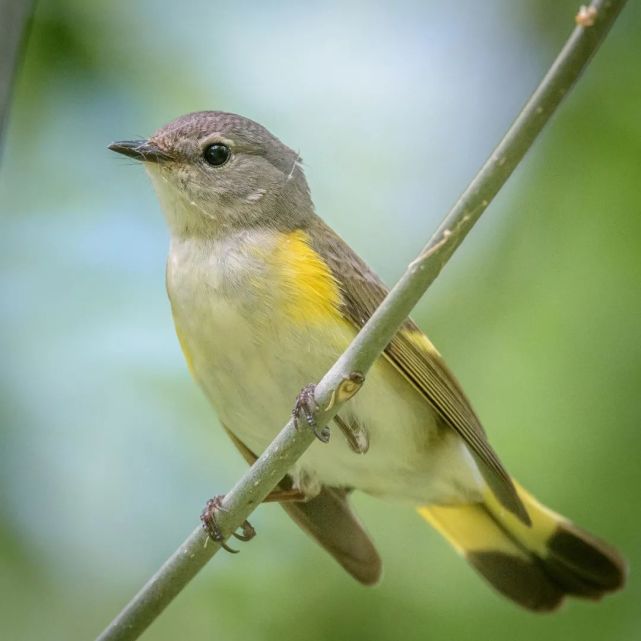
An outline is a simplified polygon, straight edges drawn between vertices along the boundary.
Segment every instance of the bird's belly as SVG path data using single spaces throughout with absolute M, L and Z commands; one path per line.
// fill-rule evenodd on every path
M 317 382 L 340 354 L 355 333 L 349 325 L 316 325 L 312 330 L 275 322 L 267 326 L 223 301 L 210 301 L 207 310 L 193 310 L 184 315 L 174 307 L 177 331 L 194 375 L 218 412 L 221 422 L 255 453 L 261 453 L 289 419 L 298 392 L 306 384 Z M 454 503 L 476 499 L 481 482 L 476 466 L 457 435 L 439 424 L 430 407 L 383 358 L 369 372 L 365 385 L 340 415 L 355 418 L 368 434 L 369 448 L 365 455 L 354 452 L 342 432 L 334 426 L 329 444 L 314 442 L 293 471 L 294 477 L 306 492 L 313 494 L 323 485 L 353 487 L 371 494 L 416 502 Z
M 306 385 L 318 382 L 355 335 L 355 329 L 338 315 L 319 317 L 308 322 L 293 321 L 269 294 L 278 289 L 271 275 L 264 273 L 259 277 L 270 286 L 248 301 L 247 287 L 240 286 L 230 292 L 224 285 L 237 275 L 222 271 L 215 259 L 204 260 L 193 247 L 178 247 L 170 255 L 167 281 L 177 333 L 192 372 L 217 411 L 222 423 L 256 454 L 261 453 L 288 420 L 298 392 Z M 334 426 L 329 444 L 315 442 L 299 461 L 293 474 L 305 491 L 312 493 L 323 484 L 356 488 L 372 494 L 423 502 L 448 503 L 473 500 L 477 495 L 481 481 L 475 464 L 458 436 L 450 429 L 439 424 L 430 406 L 385 359 L 381 358 L 369 372 L 363 388 L 339 414 L 346 419 L 355 418 L 368 434 L 369 448 L 365 455 L 354 452 L 344 434 Z

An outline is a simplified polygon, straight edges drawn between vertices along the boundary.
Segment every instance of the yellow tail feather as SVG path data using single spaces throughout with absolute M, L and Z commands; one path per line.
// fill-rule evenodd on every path
M 461 555 L 497 590 L 523 607 L 536 611 L 550 611 L 559 606 L 566 595 L 595 599 L 623 586 L 627 567 L 616 551 L 541 504 L 515 482 L 515 487 L 532 520 L 532 526 L 527 526 L 503 507 L 490 492 L 486 493 L 484 503 L 448 507 L 438 506 L 425 506 L 418 509 L 421 516 L 440 532 Z

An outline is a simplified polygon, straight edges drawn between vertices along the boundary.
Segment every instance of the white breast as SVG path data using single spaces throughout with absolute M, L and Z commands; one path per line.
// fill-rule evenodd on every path
M 293 325 L 278 311 L 278 284 L 268 261 L 256 259 L 274 244 L 274 236 L 267 232 L 251 232 L 216 240 L 197 238 L 173 239 L 167 267 L 167 284 L 178 335 L 189 357 L 194 374 L 215 407 L 222 422 L 250 449 L 259 454 L 288 420 L 298 391 L 304 386 L 318 381 L 355 334 L 352 328 L 315 325 L 313 329 Z M 308 492 L 322 484 L 360 488 L 369 493 L 420 502 L 456 502 L 476 497 L 481 482 L 475 465 L 455 433 L 437 429 L 431 408 L 386 361 L 381 360 L 370 373 L 362 390 L 350 403 L 349 410 L 369 432 L 370 448 L 366 455 L 353 453 L 340 431 L 334 428 L 330 444 L 314 443 L 301 460 L 295 475 L 305 481 Z

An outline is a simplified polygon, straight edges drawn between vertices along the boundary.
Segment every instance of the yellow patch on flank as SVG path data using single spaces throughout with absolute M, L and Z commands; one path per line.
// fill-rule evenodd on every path
M 177 325 L 175 325 L 176 334 L 184 356 L 188 369 L 193 378 L 196 379 L 195 368 L 194 368 L 192 355 L 188 349 L 186 341 L 184 337 L 179 330 Z
M 285 313 L 296 324 L 305 324 L 332 319 L 342 319 L 340 312 L 341 296 L 339 284 L 322 258 L 310 245 L 309 237 L 302 229 L 283 235 L 278 247 L 271 258 L 276 269 L 280 271 L 276 286 L 282 287 Z

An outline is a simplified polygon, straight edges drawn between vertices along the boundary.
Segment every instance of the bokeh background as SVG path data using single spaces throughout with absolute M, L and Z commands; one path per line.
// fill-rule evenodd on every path
M 552 60 L 574 23 L 575 0 L 416 2 L 211 2 L 42 0 L 38 5 L 16 89 L 0 170 L 0 628 L 3 639 L 85 640 L 93 638 L 195 525 L 205 499 L 230 487 L 245 468 L 187 371 L 175 339 L 164 289 L 164 260 L 168 238 L 158 206 L 142 168 L 106 150 L 111 140 L 144 136 L 183 112 L 211 108 L 239 112 L 265 124 L 303 156 L 317 209 L 391 284 L 481 164 Z M 628 588 L 598 605 L 574 601 L 552 616 L 531 616 L 498 597 L 410 510 L 359 495 L 353 499 L 385 558 L 385 579 L 376 589 L 361 588 L 294 526 L 277 506 L 263 506 L 252 517 L 260 535 L 237 556 L 219 554 L 146 634 L 145 639 L 359 639 L 624 640 L 641 639 L 641 111 L 641 6 L 630 3 L 575 91 L 415 313 L 461 379 L 506 464 L 539 498 L 620 547 L 631 565 Z

